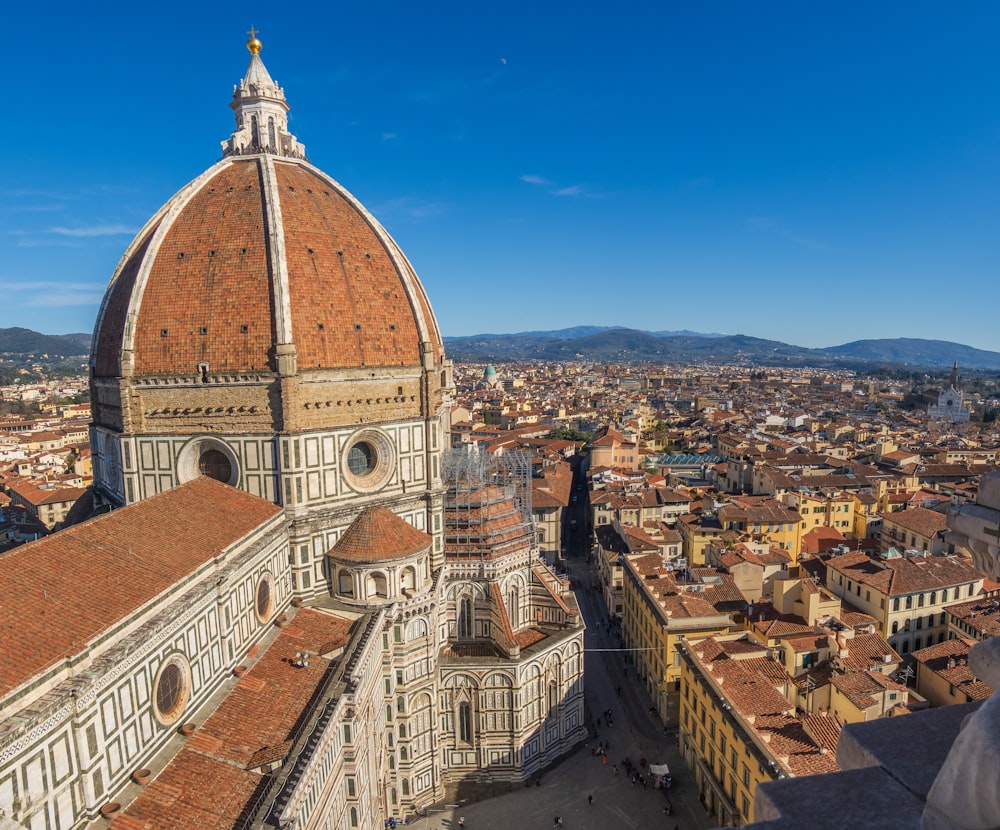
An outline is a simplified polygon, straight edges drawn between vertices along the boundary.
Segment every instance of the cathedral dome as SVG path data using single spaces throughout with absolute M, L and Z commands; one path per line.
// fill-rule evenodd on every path
M 418 366 L 443 359 L 441 338 L 429 301 L 412 266 L 386 230 L 343 186 L 306 161 L 304 148 L 288 131 L 284 92 L 271 78 L 259 57 L 260 41 L 250 39 L 251 63 L 233 98 L 237 129 L 223 145 L 223 158 L 173 196 L 142 229 L 126 251 L 108 287 L 95 328 L 92 366 L 94 377 L 165 376 L 272 371 L 281 374 L 320 369 Z
M 391 493 L 410 500 L 437 475 L 436 451 L 453 379 L 430 302 L 411 264 L 385 229 L 346 189 L 307 160 L 304 146 L 289 132 L 285 94 L 260 60 L 261 41 L 251 36 L 249 67 L 232 94 L 236 128 L 222 144 L 222 159 L 176 193 L 142 228 L 122 257 L 106 291 L 96 322 L 90 364 L 95 486 L 110 504 L 132 503 L 204 474 L 283 504 L 298 504 L 303 514 Z

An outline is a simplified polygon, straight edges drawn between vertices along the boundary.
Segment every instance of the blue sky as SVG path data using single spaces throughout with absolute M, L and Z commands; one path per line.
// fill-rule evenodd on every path
M 585 324 L 749 334 L 813 347 L 872 337 L 928 337 L 1000 351 L 1000 65 L 995 59 L 1000 3 L 616 2 L 388 2 L 307 4 L 71 3 L 60 1 L 7 7 L 4 50 L 9 84 L 0 171 L 0 324 L 56 333 L 90 331 L 106 284 L 131 237 L 165 200 L 215 161 L 233 126 L 229 97 L 248 62 L 245 30 L 258 27 L 263 60 L 291 103 L 291 127 L 317 165 L 354 193 L 392 232 L 419 272 L 446 335 L 549 329 Z

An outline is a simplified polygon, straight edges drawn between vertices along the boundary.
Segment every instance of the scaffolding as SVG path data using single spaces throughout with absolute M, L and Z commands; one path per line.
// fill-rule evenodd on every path
M 447 489 L 445 499 L 445 554 L 448 559 L 499 559 L 530 548 L 534 548 L 531 477 L 532 466 L 530 453 L 522 451 L 506 451 L 501 454 L 488 453 L 475 446 L 453 450 L 445 454 L 443 462 L 444 481 Z

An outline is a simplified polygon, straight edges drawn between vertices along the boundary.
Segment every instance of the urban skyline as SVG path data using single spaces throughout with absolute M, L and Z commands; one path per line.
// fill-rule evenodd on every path
M 126 245 L 152 211 L 219 155 L 218 143 L 232 130 L 226 103 L 246 64 L 245 29 L 259 28 L 268 67 L 289 94 L 291 128 L 319 164 L 369 206 L 407 252 L 432 297 L 444 335 L 549 329 L 586 324 L 750 334 L 808 346 L 826 346 L 869 337 L 928 337 L 1000 351 L 987 302 L 950 310 L 943 291 L 958 284 L 968 296 L 990 295 L 998 268 L 991 221 L 998 181 L 996 89 L 989 39 L 999 12 L 984 2 L 951 12 L 929 4 L 841 7 L 834 11 L 777 3 L 751 9 L 732 4 L 622 8 L 609 18 L 597 4 L 476 8 L 447 3 L 429 11 L 404 5 L 312 11 L 309 24 L 250 3 L 235 22 L 231 11 L 180 4 L 168 23 L 141 9 L 87 8 L 57 4 L 11 9 L 10 59 L 19 93 L 18 133 L 0 167 L 3 184 L 0 282 L 6 289 L 5 324 L 54 333 L 91 330 L 101 295 Z

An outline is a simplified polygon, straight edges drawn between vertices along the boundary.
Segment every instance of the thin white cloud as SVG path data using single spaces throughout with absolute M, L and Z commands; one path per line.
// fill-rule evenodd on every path
M 747 229 L 756 233 L 768 233 L 800 247 L 819 252 L 830 252 L 835 250 L 832 246 L 820 240 L 802 235 L 792 230 L 780 219 L 773 217 L 748 217 L 745 222 Z
M 541 176 L 530 174 L 524 174 L 519 177 L 519 180 L 530 184 L 544 186 L 548 186 L 553 184 L 551 181 Z
M 746 225 L 749 230 L 756 232 L 774 229 L 778 224 L 777 220 L 772 217 L 750 217 L 746 219 Z
M 84 306 L 100 304 L 104 292 L 91 289 L 87 291 L 67 290 L 49 290 L 44 297 L 34 296 L 27 299 L 24 305 L 30 307 Z
M 397 134 L 392 132 L 382 132 L 382 140 L 387 141 L 393 140 L 397 138 Z
M 16 241 L 16 247 L 22 248 L 63 247 L 80 248 L 83 243 L 69 239 L 55 239 L 48 237 L 43 239 L 35 237 L 23 236 Z
M 714 183 L 713 179 L 708 176 L 701 176 L 689 180 L 683 183 L 682 188 L 686 190 L 695 190 L 712 187 Z
M 15 199 L 38 198 L 55 201 L 65 201 L 74 200 L 80 198 L 79 194 L 73 194 L 62 191 L 49 191 L 41 189 L 21 188 L 13 189 L 0 189 L 0 195 L 5 199 Z
M 426 202 L 407 197 L 399 197 L 387 201 L 375 207 L 371 212 L 383 219 L 397 217 L 413 220 L 420 220 L 440 216 L 446 212 L 445 204 L 433 202 Z
M 87 227 L 70 228 L 66 227 L 53 227 L 48 229 L 48 233 L 71 237 L 94 237 L 120 235 L 131 235 L 136 233 L 138 228 L 128 226 L 120 223 L 114 224 L 98 225 Z
M 55 212 L 66 209 L 66 205 L 61 203 L 56 203 L 54 204 L 43 204 L 31 206 L 23 205 L 17 207 L 15 212 L 24 213 Z
M 580 185 L 571 186 L 560 188 L 554 191 L 554 195 L 576 197 L 587 195 L 585 193 L 584 187 Z
M 59 290 L 64 291 L 93 291 L 100 290 L 91 283 L 65 282 L 53 280 L 19 280 L 11 278 L 4 289 L 11 292 L 42 292 Z M 103 285 L 98 288 L 103 289 Z

